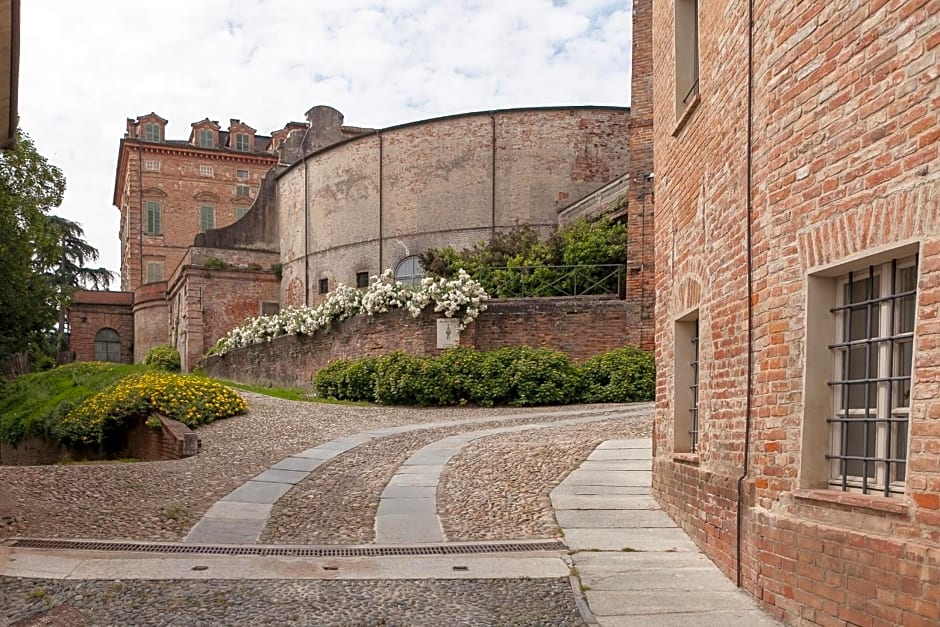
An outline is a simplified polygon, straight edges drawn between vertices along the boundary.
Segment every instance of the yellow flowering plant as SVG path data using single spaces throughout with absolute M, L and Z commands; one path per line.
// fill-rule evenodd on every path
M 130 416 L 146 416 L 159 413 L 193 427 L 247 411 L 247 404 L 236 392 L 212 380 L 199 376 L 174 374 L 166 372 L 144 372 L 125 377 L 85 400 L 65 414 L 57 426 L 57 436 L 63 440 L 88 444 L 101 443 Z

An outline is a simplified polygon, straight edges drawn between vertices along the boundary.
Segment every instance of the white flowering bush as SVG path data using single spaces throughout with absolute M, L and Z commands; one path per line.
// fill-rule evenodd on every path
M 403 309 L 416 319 L 426 307 L 433 305 L 433 311 L 441 313 L 446 317 L 460 319 L 460 329 L 464 329 L 484 311 L 489 297 L 482 286 L 461 269 L 454 279 L 426 277 L 416 286 L 408 286 L 395 280 L 391 269 L 370 280 L 368 288 L 363 291 L 341 284 L 317 307 L 288 308 L 276 314 L 251 318 L 229 332 L 210 350 L 210 354 L 224 354 L 232 349 L 272 340 L 278 336 L 298 334 L 311 335 L 319 331 L 328 331 L 333 321 L 342 321 L 357 315 L 375 316 L 396 309 Z

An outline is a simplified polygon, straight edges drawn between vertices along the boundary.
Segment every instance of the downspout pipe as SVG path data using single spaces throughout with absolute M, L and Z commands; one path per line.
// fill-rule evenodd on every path
M 384 252 L 383 247 L 384 242 L 383 240 L 384 200 L 383 196 L 384 190 L 384 174 L 383 170 L 384 154 L 384 142 L 383 137 L 380 131 L 375 131 L 378 138 L 378 176 L 379 180 L 378 199 L 378 260 L 379 262 L 377 271 L 380 275 L 385 270 L 383 256 Z
M 736 541 L 736 583 L 739 588 L 743 586 L 742 550 L 743 546 L 743 514 L 746 501 L 744 490 L 744 485 L 749 473 L 749 453 L 751 438 L 751 426 L 754 360 L 753 339 L 753 246 L 752 238 L 753 224 L 752 198 L 753 194 L 753 47 L 753 22 L 754 0 L 748 0 L 747 39 L 746 149 L 746 192 L 745 196 L 746 224 L 747 342 L 745 425 L 742 473 L 737 482 Z

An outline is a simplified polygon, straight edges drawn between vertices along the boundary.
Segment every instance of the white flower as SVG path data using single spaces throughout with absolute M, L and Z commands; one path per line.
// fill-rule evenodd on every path
M 303 334 L 308 335 L 328 329 L 334 321 L 340 321 L 362 314 L 372 316 L 388 312 L 392 309 L 403 309 L 415 319 L 433 302 L 433 310 L 451 318 L 459 318 L 462 331 L 486 309 L 486 302 L 489 298 L 482 286 L 461 269 L 455 279 L 424 277 L 418 286 L 407 286 L 395 280 L 393 271 L 389 269 L 372 278 L 365 292 L 340 284 L 317 308 L 302 307 L 285 309 L 274 315 L 251 318 L 232 330 L 216 343 L 215 352 L 221 355 L 232 349 L 270 340 L 283 335 Z

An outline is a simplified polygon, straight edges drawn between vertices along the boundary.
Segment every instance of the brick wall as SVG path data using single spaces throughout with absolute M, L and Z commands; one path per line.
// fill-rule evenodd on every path
M 197 454 L 201 447 L 201 442 L 195 433 L 183 423 L 161 416 L 157 416 L 161 423 L 160 430 L 145 425 L 146 419 L 142 417 L 128 419 L 131 423 L 122 440 L 112 451 L 88 446 L 67 447 L 38 437 L 28 438 L 14 445 L 0 441 L 0 461 L 4 465 L 18 466 L 55 464 L 64 461 L 94 461 L 110 459 L 134 458 L 142 461 L 154 461 L 179 459 Z
M 190 371 L 213 344 L 230 330 L 248 318 L 261 315 L 263 302 L 278 303 L 279 281 L 269 268 L 278 258 L 277 253 L 239 249 L 216 249 L 191 247 L 177 273 L 172 277 L 167 298 L 169 313 L 169 339 L 180 351 L 182 371 Z M 209 259 L 221 260 L 228 265 L 224 268 L 209 268 L 204 265 Z
M 70 350 L 74 352 L 76 361 L 93 361 L 95 357 L 95 336 L 103 329 L 112 329 L 117 332 L 121 342 L 121 363 L 133 363 L 134 355 L 134 322 L 132 310 L 133 294 L 126 292 L 110 292 L 78 291 L 74 296 L 69 309 L 70 337 Z
M 436 314 L 424 314 L 415 320 L 398 309 L 376 317 L 357 317 L 334 325 L 330 332 L 307 336 L 289 336 L 235 350 L 221 357 L 211 356 L 206 363 L 206 371 L 212 376 L 244 382 L 310 387 L 315 372 L 336 358 L 353 359 L 364 356 L 380 356 L 396 350 L 417 355 L 435 355 L 441 352 L 436 346 Z M 491 301 L 488 309 L 469 327 L 461 333 L 461 345 L 490 350 L 504 346 L 525 345 L 553 348 L 569 352 L 576 361 L 623 346 L 637 336 L 628 305 L 624 301 L 595 299 L 544 299 L 538 303 L 531 302 Z
M 675 111 L 674 4 L 660 3 L 653 8 L 656 207 L 657 352 L 658 380 L 655 431 L 654 492 L 667 510 L 728 575 L 735 576 L 740 558 L 742 585 L 785 623 L 835 625 L 924 625 L 940 623 L 940 408 L 940 356 L 935 304 L 940 301 L 940 221 L 936 209 L 940 200 L 938 81 L 940 30 L 937 2 L 865 1 L 858 3 L 817 3 L 764 0 L 754 3 L 753 83 L 748 85 L 748 3 L 699 0 L 699 97 L 685 113 Z M 832 314 L 817 302 L 836 293 L 834 277 L 866 266 L 875 254 L 887 259 L 916 252 L 920 259 L 914 357 L 904 495 L 894 498 L 826 490 L 831 367 Z M 677 323 L 697 311 L 700 331 L 699 450 L 693 455 L 675 445 L 688 409 L 677 405 L 677 373 L 688 367 L 687 347 L 676 344 Z M 741 555 L 737 550 L 737 502 L 743 502 Z M 753 257 L 752 298 L 747 297 L 749 252 Z M 748 465 L 744 464 L 746 418 L 750 418 Z M 747 106 L 749 88 L 753 96 L 750 138 Z M 740 496 L 736 480 L 746 473 Z

